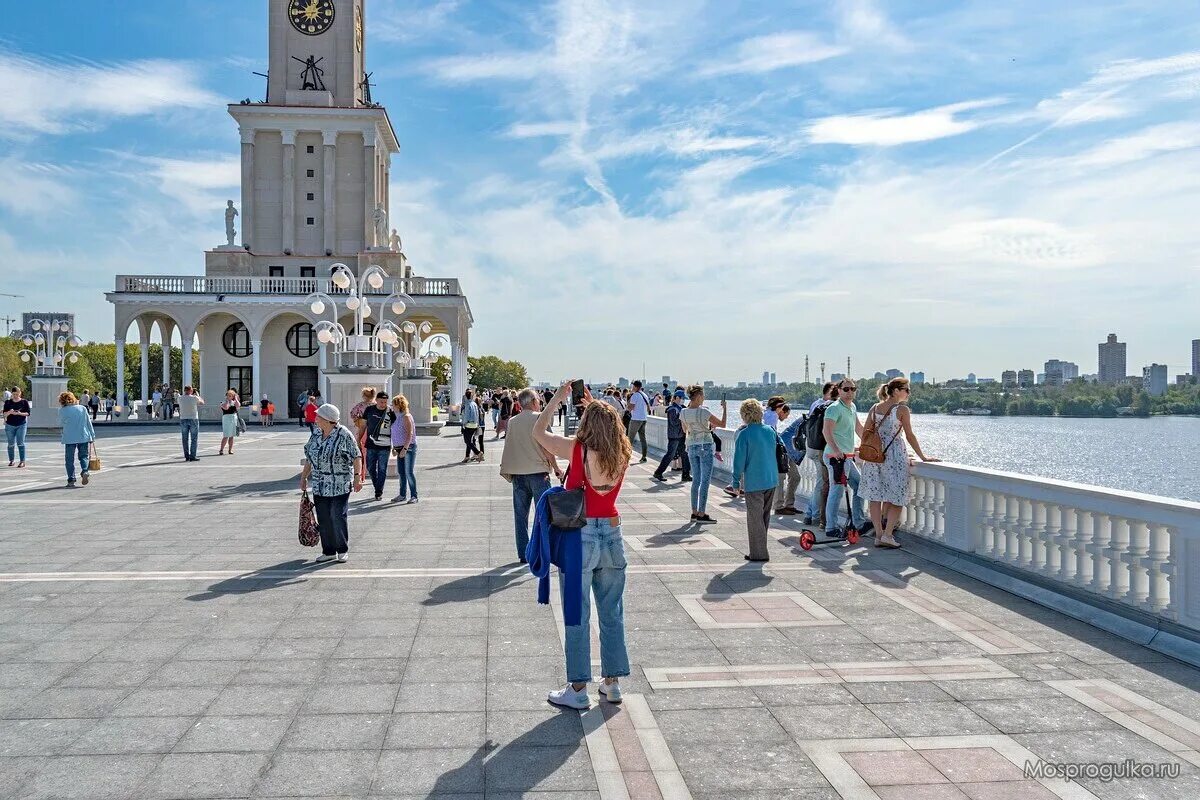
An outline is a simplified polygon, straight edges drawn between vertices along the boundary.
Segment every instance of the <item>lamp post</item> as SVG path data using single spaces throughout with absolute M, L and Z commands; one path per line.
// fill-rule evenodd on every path
M 77 363 L 81 355 L 76 349 L 83 342 L 72 333 L 69 322 L 37 319 L 30 322 L 31 333 L 22 337 L 21 342 L 26 347 L 18 351 L 21 362 L 33 364 L 33 374 L 28 376 L 31 387 L 30 399 L 32 408 L 28 424 L 34 428 L 58 428 L 57 398 L 67 388 L 66 363 Z

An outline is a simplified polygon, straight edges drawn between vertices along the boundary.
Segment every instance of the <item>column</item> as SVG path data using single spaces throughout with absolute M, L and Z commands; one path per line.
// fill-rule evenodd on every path
M 286 254 L 294 251 L 295 195 L 295 131 L 282 131 L 283 149 L 282 241 L 282 247 Z
M 261 356 L 262 344 L 261 340 L 251 340 L 252 356 L 252 393 L 251 402 L 257 404 L 261 397 Z
M 323 135 L 323 221 L 324 247 L 326 251 L 336 251 L 336 217 L 335 213 L 336 183 L 336 132 L 325 131 Z
M 324 399 L 328 395 L 324 373 L 327 363 L 326 358 L 327 348 L 325 343 L 318 342 L 318 367 L 317 388 Z
M 465 341 L 454 338 L 451 342 L 451 376 L 450 401 L 452 405 L 458 405 L 461 401 L 467 387 L 467 349 Z
M 124 396 L 125 374 L 125 338 L 118 338 L 115 340 L 116 372 L 116 384 L 115 388 L 116 404 L 122 407 L 122 416 L 118 419 L 123 420 L 128 420 L 129 409 L 125 407 Z
M 253 236 L 252 219 L 252 213 L 254 205 L 254 130 L 243 127 L 240 131 L 241 137 L 241 200 L 240 217 L 242 240 L 244 246 L 251 245 Z
M 373 137 L 364 137 L 364 164 L 363 168 L 365 205 L 364 222 L 364 251 L 378 245 L 375 239 L 374 210 L 377 204 L 376 153 L 375 141 Z
M 194 332 L 181 330 L 182 371 L 181 382 L 183 386 L 193 386 L 198 392 L 198 388 L 193 384 L 192 357 L 193 340 Z
M 146 413 L 150 405 L 149 378 L 149 338 L 148 331 L 139 330 L 140 361 L 141 369 L 140 389 L 142 404 L 138 419 L 146 419 L 150 416 Z

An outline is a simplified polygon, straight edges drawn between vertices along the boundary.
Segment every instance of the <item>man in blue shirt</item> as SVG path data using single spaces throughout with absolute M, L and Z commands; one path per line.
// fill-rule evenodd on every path
M 654 480 L 661 482 L 667 482 L 664 474 L 673 459 L 680 456 L 682 467 L 682 475 L 681 482 L 691 482 L 689 459 L 685 447 L 686 435 L 680 421 L 680 414 L 687 394 L 681 389 L 677 389 L 670 403 L 666 408 L 667 424 L 667 447 L 664 455 L 653 475 Z

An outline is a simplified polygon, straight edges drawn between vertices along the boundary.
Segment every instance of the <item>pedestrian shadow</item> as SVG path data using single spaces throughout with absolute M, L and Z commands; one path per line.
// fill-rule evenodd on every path
M 10 491 L 4 493 L 2 497 L 9 497 L 29 495 L 55 491 L 66 488 L 65 483 L 62 483 L 44 487 Z
M 437 465 L 426 468 L 426 471 L 434 471 L 457 467 L 468 466 L 470 462 L 464 462 L 460 460 Z
M 196 602 L 217 599 L 226 595 L 243 594 L 306 583 L 304 576 L 336 564 L 332 561 L 320 564 L 302 559 L 295 559 L 222 580 L 211 585 L 203 592 L 186 597 L 187 600 Z
M 746 563 L 730 572 L 714 575 L 706 588 L 705 594 L 716 595 L 739 594 L 764 588 L 773 582 L 774 576 L 766 574 L 762 563 Z
M 212 487 L 202 491 L 185 493 L 175 492 L 158 495 L 157 500 L 175 502 L 217 502 L 236 496 L 246 495 L 257 496 L 267 496 L 296 491 L 298 487 L 299 471 L 294 476 L 266 481 L 246 482 L 224 486 Z
M 423 606 L 434 606 L 458 602 L 466 602 L 488 598 L 521 582 L 530 574 L 522 564 L 520 568 L 510 567 L 490 571 L 481 575 L 466 576 L 434 587 L 422 602 Z
M 491 739 L 478 747 L 467 762 L 440 775 L 426 797 L 430 800 L 458 793 L 480 793 L 486 787 L 518 797 L 534 790 L 570 760 L 583 746 L 584 736 L 580 712 L 568 709 L 558 709 L 559 713 L 546 719 L 514 740 L 500 747 Z

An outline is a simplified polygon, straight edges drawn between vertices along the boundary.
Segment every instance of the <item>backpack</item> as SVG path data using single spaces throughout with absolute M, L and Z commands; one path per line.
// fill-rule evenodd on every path
M 864 429 L 859 446 L 858 453 L 859 459 L 865 462 L 879 464 L 885 461 L 887 451 L 901 432 L 899 428 L 885 447 L 878 431 L 875 409 L 874 405 L 868 413 L 867 423 Z M 892 412 L 896 406 L 894 404 L 884 416 L 885 420 Z
M 823 431 L 823 424 L 826 410 L 836 401 L 829 400 L 819 404 L 809 413 L 805 427 L 805 442 L 808 449 L 824 450 L 827 444 Z
M 796 432 L 793 437 L 792 444 L 793 448 L 802 454 L 807 445 L 806 434 L 808 419 L 807 415 L 802 417 L 800 424 L 797 427 Z

